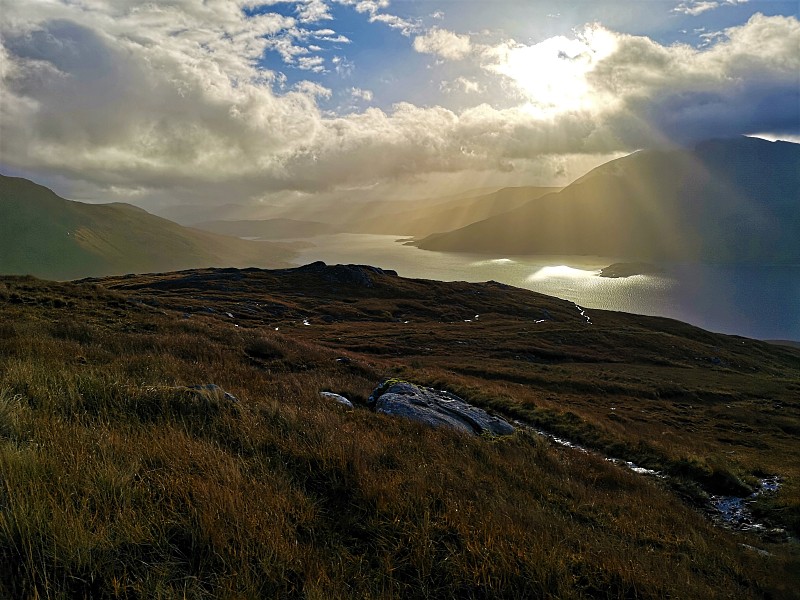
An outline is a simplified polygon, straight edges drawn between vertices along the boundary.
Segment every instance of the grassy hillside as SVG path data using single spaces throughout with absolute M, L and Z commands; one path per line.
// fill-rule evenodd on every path
M 248 242 L 183 227 L 127 204 L 91 205 L 62 199 L 46 188 L 24 179 L 0 176 L 0 274 L 29 274 L 56 279 L 136 272 L 168 271 L 183 268 L 209 266 L 281 266 L 291 255 L 289 248 L 260 242 Z
M 26 278 L 2 278 L 0 289 L 0 597 L 212 598 L 793 598 L 799 588 L 798 547 L 775 527 L 797 532 L 800 497 L 800 351 L 750 340 L 713 334 L 675 321 L 591 310 L 586 319 L 572 303 L 501 285 L 413 281 L 368 269 L 317 265 L 278 271 L 219 269 L 57 284 Z M 426 427 L 371 412 L 363 405 L 374 386 L 387 375 L 451 390 L 473 403 L 584 443 L 601 455 L 562 448 L 524 430 L 506 438 L 479 438 Z M 705 491 L 740 489 L 766 474 L 781 476 L 783 486 L 756 507 L 770 535 L 729 531 L 714 524 L 699 506 Z M 665 472 L 664 479 L 643 477 L 602 459 L 602 453 L 635 460 Z M 319 391 L 341 392 L 357 404 L 353 411 L 319 397 Z M 187 387 L 211 382 L 238 397 L 238 402 Z
M 530 202 L 518 208 L 452 232 L 431 235 L 417 243 L 422 249 L 517 254 L 583 254 L 622 257 L 633 260 L 697 260 L 709 262 L 762 262 L 796 264 L 800 261 L 800 243 L 796 225 L 800 220 L 800 145 L 743 138 L 705 142 L 691 151 L 642 151 L 602 165 L 559 192 Z

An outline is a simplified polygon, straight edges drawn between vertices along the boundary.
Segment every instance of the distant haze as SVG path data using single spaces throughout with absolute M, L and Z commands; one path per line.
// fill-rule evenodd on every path
M 522 254 L 570 254 L 614 256 L 637 260 L 696 261 L 711 263 L 763 263 L 800 264 L 800 145 L 742 137 L 701 142 L 691 151 L 643 151 L 602 165 L 559 192 L 529 201 L 514 209 L 452 231 L 428 236 L 417 245 L 428 250 Z

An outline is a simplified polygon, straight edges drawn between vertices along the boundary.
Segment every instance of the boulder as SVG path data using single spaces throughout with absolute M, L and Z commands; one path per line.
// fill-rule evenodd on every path
M 354 407 L 351 401 L 345 397 L 335 393 L 323 391 L 324 392 L 320 392 L 320 396 L 324 398 L 332 400 L 338 403 L 350 408 L 354 408 Z
M 457 396 L 448 392 L 420 386 L 404 381 L 390 380 L 377 387 L 368 401 L 376 412 L 405 418 L 423 423 L 435 427 L 448 427 L 472 434 L 509 435 L 516 429 L 504 419 L 490 415 L 485 411 L 469 404 Z

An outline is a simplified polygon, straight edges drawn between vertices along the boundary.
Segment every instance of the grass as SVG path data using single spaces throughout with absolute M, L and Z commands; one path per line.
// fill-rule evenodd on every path
M 782 492 L 759 507 L 767 518 L 788 527 L 797 511 L 798 352 L 703 332 L 673 322 L 593 311 L 590 330 L 570 304 L 494 285 L 436 284 L 376 276 L 372 289 L 337 281 L 335 272 L 213 271 L 59 284 L 24 278 L 0 280 L 0 598 L 792 598 L 799 590 L 797 545 L 723 530 L 660 482 L 640 477 L 592 455 L 559 448 L 524 430 L 506 438 L 484 439 L 426 427 L 371 412 L 362 405 L 383 377 L 393 376 L 449 389 L 477 404 L 533 422 L 620 456 L 638 453 L 665 468 L 689 465 L 681 477 L 703 488 L 702 471 L 729 473 L 746 484 L 760 472 L 784 476 Z M 353 411 L 319 397 L 320 389 L 342 393 L 360 405 Z M 188 387 L 213 382 L 240 399 L 236 403 Z M 553 319 L 538 331 L 529 324 L 544 308 Z M 731 366 L 701 360 L 711 354 Z M 741 545 L 767 550 L 767 557 Z

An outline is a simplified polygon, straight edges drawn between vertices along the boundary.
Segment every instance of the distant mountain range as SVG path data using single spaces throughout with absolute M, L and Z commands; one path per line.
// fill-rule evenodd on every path
M 501 254 L 546 254 L 595 255 L 635 261 L 682 261 L 800 264 L 800 145 L 744 137 L 703 142 L 691 149 L 641 151 L 599 166 L 564 189 L 533 187 L 505 188 L 496 191 L 476 190 L 442 198 L 393 204 L 389 200 L 365 205 L 359 218 L 346 217 L 334 226 L 326 222 L 280 218 L 252 221 L 210 221 L 198 225 L 209 232 L 185 227 L 127 204 L 86 204 L 63 199 L 50 190 L 25 179 L 0 176 L 0 274 L 28 274 L 55 279 L 218 266 L 284 267 L 293 254 L 291 245 L 238 239 L 230 236 L 275 239 L 299 238 L 342 231 L 428 236 L 413 243 L 423 249 Z
M 266 205 L 260 204 L 256 206 L 236 203 L 225 203 L 212 205 L 184 204 L 161 207 L 153 211 L 156 215 L 185 226 L 193 227 L 200 222 L 208 222 L 220 220 L 236 220 L 269 218 L 279 209 L 272 205 Z
M 339 231 L 336 227 L 325 223 L 282 218 L 275 218 L 263 220 L 237 220 L 233 221 L 221 220 L 203 222 L 195 224 L 194 227 L 219 234 L 247 238 L 259 238 L 269 240 L 311 237 L 326 234 L 335 233 Z
M 0 175 L 0 274 L 29 274 L 50 279 L 67 279 L 134 272 L 151 272 L 211 266 L 283 266 L 292 255 L 290 246 L 242 240 L 184 227 L 128 204 L 117 203 L 92 205 L 63 199 L 47 188 L 25 179 Z
M 706 141 L 688 150 L 644 150 L 599 166 L 559 192 L 528 201 L 517 208 L 452 231 L 430 235 L 415 243 L 422 249 L 507 254 L 571 254 L 594 255 L 641 260 L 686 260 L 710 262 L 760 262 L 800 264 L 800 145 L 743 137 L 734 139 Z
M 453 230 L 498 214 L 506 212 L 547 194 L 559 191 L 559 187 L 541 187 L 526 186 L 502 188 L 496 191 L 477 190 L 472 193 L 456 195 L 445 199 L 435 199 L 424 202 L 415 202 L 410 206 L 406 203 L 398 203 L 402 210 L 368 217 L 353 221 L 347 225 L 348 231 L 422 236 L 437 232 Z

